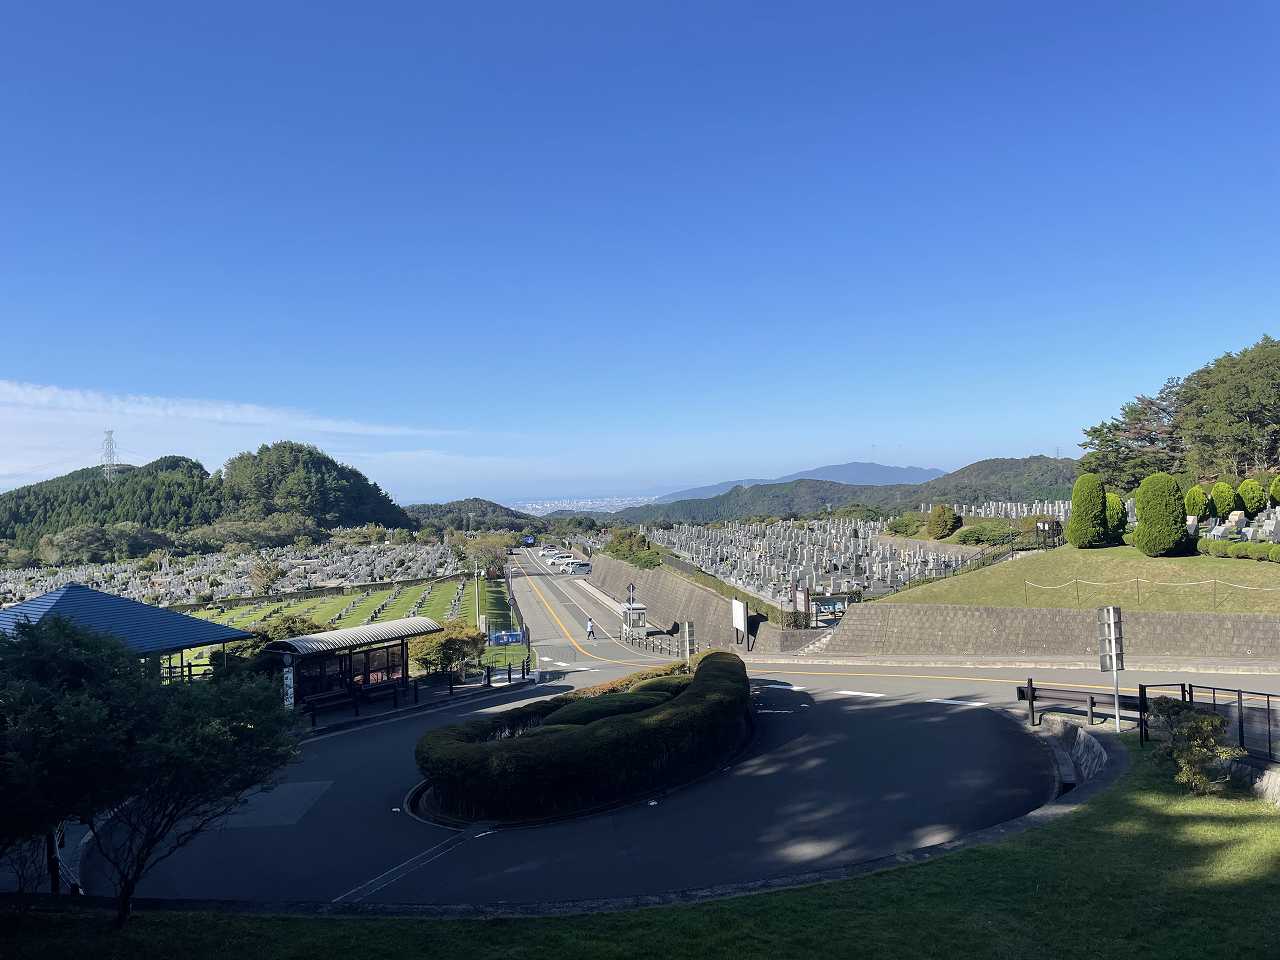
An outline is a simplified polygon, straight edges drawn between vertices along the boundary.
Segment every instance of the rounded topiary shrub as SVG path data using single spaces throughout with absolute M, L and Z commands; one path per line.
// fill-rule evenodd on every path
M 1271 545 L 1268 555 L 1268 561 L 1276 563 L 1280 563 L 1280 544 Z
M 1250 478 L 1242 481 L 1236 491 L 1238 500 L 1242 508 L 1250 518 L 1254 517 L 1266 507 L 1267 499 L 1267 494 L 1257 480 Z
M 1215 541 L 1210 541 L 1208 552 L 1210 556 L 1218 558 L 1226 558 L 1229 554 L 1229 544 L 1223 541 L 1217 540 Z
M 1216 542 L 1204 537 L 1197 539 L 1196 546 L 1197 552 L 1201 555 L 1212 555 L 1212 544 Z
M 1107 545 L 1110 540 L 1110 533 L 1107 522 L 1105 490 L 1100 476 L 1094 473 L 1085 473 L 1078 477 L 1073 487 L 1071 514 L 1067 523 L 1066 535 L 1069 542 L 1078 548 L 1091 548 Z
M 1229 544 L 1228 551 L 1228 557 L 1235 559 L 1250 559 L 1249 549 L 1250 544 L 1246 542 L 1234 542 Z
M 1196 484 L 1189 488 L 1184 497 L 1185 515 L 1189 517 L 1193 516 L 1202 519 L 1208 515 L 1209 505 L 1209 498 L 1202 486 Z
M 1110 542 L 1116 544 L 1121 543 L 1128 526 L 1128 517 L 1124 502 L 1117 494 L 1109 491 L 1105 493 L 1106 513 L 1106 521 Z
M 750 730 L 750 690 L 743 660 L 727 652 L 709 652 L 699 660 L 691 679 L 677 689 L 633 689 L 653 671 L 535 703 L 457 725 L 430 730 L 419 739 L 415 754 L 420 772 L 430 786 L 428 808 L 454 818 L 512 821 L 571 815 L 621 802 L 700 776 L 720 764 L 746 741 Z M 617 712 L 622 704 L 645 707 L 631 712 Z
M 1219 480 L 1211 489 L 1209 500 L 1213 510 L 1213 515 L 1221 519 L 1226 519 L 1229 513 L 1238 508 L 1236 492 L 1228 483 Z
M 1187 536 L 1184 511 L 1185 507 L 1183 496 L 1174 477 L 1165 472 L 1157 472 L 1145 478 L 1139 486 L 1135 496 L 1135 503 L 1138 519 L 1132 538 L 1132 545 L 1148 556 L 1165 556 L 1176 552 L 1183 547 Z

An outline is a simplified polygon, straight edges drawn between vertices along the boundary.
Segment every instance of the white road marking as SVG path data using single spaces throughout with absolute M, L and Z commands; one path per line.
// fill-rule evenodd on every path
M 357 902 L 395 882 L 422 866 L 442 856 L 468 838 L 465 834 L 457 833 L 440 843 L 420 853 L 363 884 L 333 899 L 332 903 L 347 902 Z
M 792 710 L 772 709 L 758 709 L 754 712 L 758 714 L 791 714 L 796 712 Z
M 974 707 L 980 707 L 988 705 L 987 702 L 975 701 L 969 701 L 940 698 L 932 698 L 925 701 L 931 703 Z
M 839 690 L 835 692 L 842 695 L 851 696 L 873 698 L 882 698 L 886 695 L 881 693 L 859 691 L 847 690 Z
M 803 686 L 785 684 L 781 683 L 770 683 L 760 685 L 758 689 L 779 689 L 801 691 L 807 689 Z

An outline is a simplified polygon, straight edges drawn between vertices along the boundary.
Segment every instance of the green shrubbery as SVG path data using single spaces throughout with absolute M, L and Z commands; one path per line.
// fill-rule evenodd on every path
M 613 535 L 602 551 L 607 554 L 641 569 L 651 569 L 661 565 L 661 554 L 645 536 L 634 530 L 621 530 Z
M 573 724 L 578 725 L 588 724 L 604 718 L 647 710 L 671 699 L 673 694 L 655 690 L 644 692 L 615 693 L 597 697 L 582 699 L 566 704 L 544 718 L 544 723 L 559 725 Z
M 1127 530 L 1128 522 L 1128 517 L 1124 502 L 1117 494 L 1107 491 L 1105 495 L 1106 509 L 1106 521 L 1110 542 L 1114 544 L 1120 543 Z
M 1100 476 L 1093 473 L 1086 473 L 1078 477 L 1073 487 L 1072 498 L 1072 511 L 1067 524 L 1066 535 L 1069 542 L 1078 548 L 1089 548 L 1105 546 L 1111 541 L 1107 524 L 1105 491 Z
M 429 730 L 417 743 L 416 760 L 423 777 L 431 784 L 433 805 L 447 815 L 468 819 L 527 819 L 576 813 L 623 800 L 700 775 L 713 767 L 743 743 L 749 732 L 750 694 L 744 663 L 731 653 L 713 652 L 701 656 L 689 682 L 672 694 L 654 688 L 634 692 L 638 683 L 664 672 L 646 671 L 568 696 L 555 697 L 454 726 Z M 559 721 L 573 707 L 583 716 L 598 708 L 601 700 L 611 701 L 600 718 L 570 724 Z M 634 712 L 616 713 L 622 698 L 653 697 L 656 705 Z M 682 664 L 663 669 L 668 676 L 683 668 Z M 550 730 L 541 724 L 556 717 Z
M 1238 500 L 1248 517 L 1253 518 L 1267 506 L 1267 493 L 1257 480 L 1250 478 L 1242 481 L 1236 491 Z
M 1219 518 L 1224 519 L 1237 508 L 1237 494 L 1230 484 L 1219 480 L 1211 489 L 1209 498 L 1213 509 L 1213 515 Z
M 1202 486 L 1195 484 L 1188 489 L 1184 497 L 1184 505 L 1186 512 L 1186 516 L 1192 516 L 1203 519 L 1208 515 L 1209 503 L 1209 498 Z
M 1193 793 L 1202 794 L 1209 792 L 1215 782 L 1224 782 L 1227 778 L 1223 768 L 1228 761 L 1242 757 L 1245 751 L 1236 746 L 1225 745 L 1221 742 L 1226 726 L 1226 718 L 1220 714 L 1198 709 L 1195 704 L 1161 696 L 1152 701 L 1150 708 L 1151 722 L 1157 737 L 1162 741 L 1157 749 L 1164 758 L 1173 761 L 1177 769 L 1175 781 L 1188 787 Z
M 960 528 L 961 520 L 952 507 L 943 504 L 939 504 L 932 507 L 926 529 L 930 539 L 940 540 L 946 538 Z
M 1184 499 L 1175 479 L 1167 473 L 1157 472 L 1145 478 L 1139 486 L 1135 496 L 1135 504 L 1139 519 L 1131 540 L 1134 546 L 1148 556 L 1165 556 L 1176 552 L 1184 545 L 1187 535 L 1184 513 Z
M 953 542 L 968 545 L 991 545 L 1005 543 L 1010 543 L 1019 538 L 1019 532 L 1009 520 L 996 518 L 990 518 L 976 521 L 965 525 L 951 537 Z

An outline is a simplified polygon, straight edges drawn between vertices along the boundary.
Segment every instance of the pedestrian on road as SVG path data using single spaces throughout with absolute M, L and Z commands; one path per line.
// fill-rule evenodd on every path
M 586 635 L 587 640 L 594 641 L 595 639 L 594 624 L 592 618 L 588 617 Z

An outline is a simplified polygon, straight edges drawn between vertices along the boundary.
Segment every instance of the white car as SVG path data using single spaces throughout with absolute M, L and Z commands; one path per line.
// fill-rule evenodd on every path
M 561 564 L 574 559 L 570 554 L 558 554 L 551 557 L 546 561 L 548 566 L 556 570 Z

